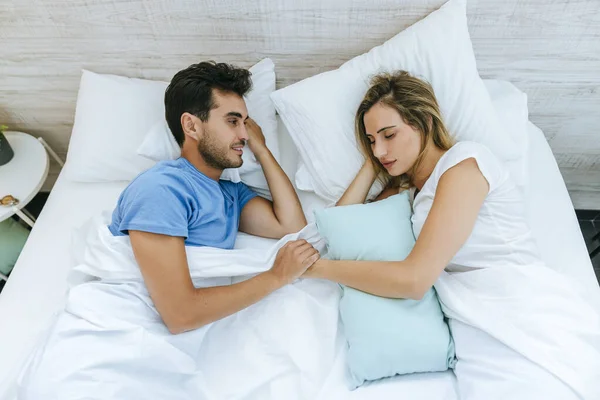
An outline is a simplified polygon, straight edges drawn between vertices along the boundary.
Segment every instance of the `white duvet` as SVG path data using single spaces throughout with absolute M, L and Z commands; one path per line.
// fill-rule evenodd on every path
M 171 335 L 162 322 L 146 290 L 127 237 L 113 237 L 106 228 L 106 216 L 95 221 L 82 232 L 75 246 L 77 264 L 70 277 L 72 284 L 64 311 L 59 314 L 29 361 L 19 381 L 19 399 L 69 400 L 76 399 L 146 400 L 151 399 L 216 399 L 310 399 L 315 397 L 330 369 L 335 357 L 338 322 L 339 285 L 323 281 L 301 281 L 277 291 L 260 302 L 234 315 L 199 329 L 178 335 Z M 314 233 L 314 225 L 300 234 L 290 235 L 278 242 L 242 236 L 236 245 L 251 248 L 231 250 L 195 247 L 186 247 L 191 276 L 197 287 L 223 285 L 270 268 L 279 247 L 289 240 L 308 235 L 316 248 L 323 250 L 323 244 Z
M 78 399 L 235 399 L 286 400 L 323 398 L 323 387 L 338 393 L 346 391 L 342 376 L 331 373 L 343 348 L 343 335 L 338 335 L 338 285 L 323 281 L 301 280 L 278 291 L 243 311 L 200 329 L 179 335 L 171 335 L 163 324 L 145 288 L 127 237 L 113 237 L 106 227 L 106 215 L 93 221 L 78 236 L 80 240 L 74 245 L 76 266 L 71 275 L 71 288 L 64 311 L 58 315 L 30 358 L 19 380 L 19 399 L 73 400 Z M 517 270 L 500 268 L 457 274 L 443 274 L 436 284 L 443 310 L 450 318 L 455 341 L 473 361 L 457 372 L 459 398 L 476 400 L 497 398 L 600 399 L 600 319 L 597 311 L 578 295 L 567 278 L 541 265 Z M 270 268 L 279 247 L 289 240 L 305 238 L 323 252 L 324 245 L 313 223 L 302 231 L 276 242 L 241 235 L 234 250 L 190 247 L 186 249 L 192 278 L 196 286 L 224 285 Z M 521 391 L 521 382 L 540 382 L 534 394 Z M 511 351 L 498 351 L 500 344 Z M 566 335 L 563 326 L 571 327 Z

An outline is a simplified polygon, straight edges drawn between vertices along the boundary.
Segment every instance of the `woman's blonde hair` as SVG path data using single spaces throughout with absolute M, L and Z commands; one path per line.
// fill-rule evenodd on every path
M 407 71 L 399 71 L 392 73 L 383 73 L 374 77 L 371 81 L 371 86 L 365 95 L 357 111 L 355 122 L 356 128 L 356 136 L 363 154 L 370 159 L 384 185 L 407 189 L 414 185 L 409 176 L 414 176 L 414 172 L 417 171 L 424 157 L 427 143 L 431 140 L 435 146 L 443 150 L 449 150 L 455 142 L 444 125 L 439 107 L 432 88 L 430 84 L 412 76 Z M 391 176 L 374 155 L 371 148 L 371 144 L 366 132 L 363 115 L 377 103 L 382 103 L 396 110 L 405 123 L 421 133 L 421 150 L 416 162 L 410 171 L 406 174 L 396 177 Z

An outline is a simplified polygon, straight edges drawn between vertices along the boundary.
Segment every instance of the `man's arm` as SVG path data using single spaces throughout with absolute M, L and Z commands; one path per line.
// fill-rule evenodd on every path
M 299 200 L 293 186 L 285 173 L 266 146 L 264 136 L 260 128 L 254 121 L 249 118 L 245 121 L 249 137 L 248 145 L 263 169 L 273 200 L 272 202 L 260 197 L 256 197 L 249 201 L 242 211 L 239 227 L 240 231 L 259 236 L 274 238 L 281 238 L 287 234 L 296 232 L 302 229 L 307 223 Z
M 271 269 L 243 282 L 228 286 L 204 288 L 195 288 L 191 279 L 184 244 L 184 238 L 131 230 L 129 234 L 134 254 L 151 297 L 168 330 L 174 334 L 198 328 L 239 311 L 257 302 L 269 294 L 296 279 L 319 258 L 318 252 L 304 240 L 287 243 L 279 252 Z

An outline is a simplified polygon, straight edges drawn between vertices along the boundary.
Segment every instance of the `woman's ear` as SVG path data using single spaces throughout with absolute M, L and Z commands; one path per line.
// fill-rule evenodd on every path
M 195 140 L 198 141 L 202 135 L 201 126 L 199 123 L 199 118 L 189 113 L 186 112 L 181 115 L 181 124 L 184 135 L 190 137 Z

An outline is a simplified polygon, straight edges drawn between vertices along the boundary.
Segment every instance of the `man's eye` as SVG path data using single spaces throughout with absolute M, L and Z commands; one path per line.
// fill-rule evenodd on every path
M 237 125 L 238 121 L 236 120 L 230 120 L 229 123 L 235 126 Z

